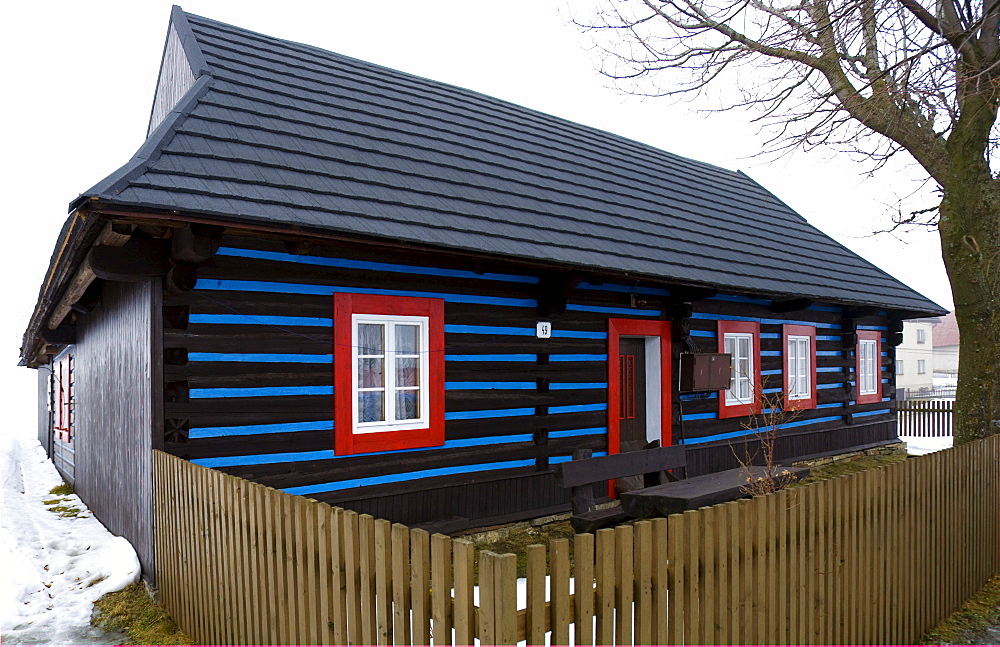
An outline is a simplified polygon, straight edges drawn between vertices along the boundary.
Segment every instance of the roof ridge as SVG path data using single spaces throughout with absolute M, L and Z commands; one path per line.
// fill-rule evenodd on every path
M 175 28 L 193 73 L 196 79 L 205 74 L 211 74 L 211 68 L 187 19 L 188 14 L 178 5 L 172 5 L 170 24 Z

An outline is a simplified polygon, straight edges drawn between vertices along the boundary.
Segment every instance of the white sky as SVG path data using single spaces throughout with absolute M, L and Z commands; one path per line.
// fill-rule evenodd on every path
M 935 231 L 872 236 L 872 231 L 886 227 L 900 197 L 918 191 L 920 172 L 898 166 L 867 180 L 856 163 L 829 153 L 798 154 L 769 163 L 754 156 L 766 141 L 746 115 L 694 113 L 695 105 L 625 96 L 594 71 L 598 63 L 589 38 L 568 24 L 567 5 L 584 17 L 599 0 L 548 0 L 377 2 L 350 0 L 183 0 L 186 11 L 275 36 L 312 45 L 440 81 L 448 82 L 647 143 L 672 152 L 747 173 L 820 229 L 944 307 L 953 305 Z M 7 278 L 0 327 L 0 381 L 6 424 L 33 433 L 35 414 L 35 372 L 15 367 L 21 340 L 69 201 L 126 162 L 143 142 L 171 7 L 167 0 L 35 1 L 7 5 L 4 37 L 0 43 L 3 65 L 3 181 L 8 229 L 0 242 L 0 260 Z M 925 192 L 913 208 L 932 207 L 935 199 Z

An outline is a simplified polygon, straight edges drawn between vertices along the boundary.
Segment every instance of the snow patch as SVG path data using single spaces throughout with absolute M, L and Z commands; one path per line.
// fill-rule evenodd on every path
M 953 436 L 933 437 L 899 436 L 900 440 L 906 443 L 908 455 L 917 456 L 950 448 L 953 446 Z
M 0 437 L 0 467 L 3 471 L 0 516 L 0 630 L 5 643 L 100 643 L 108 640 L 108 635 L 90 625 L 94 602 L 107 593 L 119 590 L 139 579 L 140 571 L 137 555 L 127 540 L 110 534 L 76 495 L 51 495 L 50 490 L 61 484 L 62 480 L 36 440 Z M 65 508 L 64 516 L 50 509 L 57 506 Z

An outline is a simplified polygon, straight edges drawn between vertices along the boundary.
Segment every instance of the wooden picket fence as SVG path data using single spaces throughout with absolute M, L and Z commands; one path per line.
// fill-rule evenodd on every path
M 953 414 L 954 400 L 905 400 L 898 402 L 898 408 L 897 427 L 899 436 L 934 437 L 954 436 Z
M 206 469 L 157 451 L 155 455 L 157 579 L 161 600 L 182 629 L 202 644 L 472 644 L 476 638 L 483 644 L 620 644 L 897 644 L 914 642 L 1000 571 L 1000 437 L 992 437 L 883 468 L 673 516 L 574 536 L 572 561 L 568 539 L 528 549 L 525 605 L 519 609 L 515 556 L 473 551 L 473 544 L 329 506 Z

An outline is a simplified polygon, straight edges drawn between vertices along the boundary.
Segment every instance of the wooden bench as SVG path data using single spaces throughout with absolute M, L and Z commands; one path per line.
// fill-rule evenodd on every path
M 576 532 L 590 532 L 596 529 L 628 520 L 628 514 L 619 507 L 596 509 L 594 487 L 596 483 L 638 475 L 648 475 L 649 480 L 660 480 L 660 474 L 669 470 L 683 470 L 686 466 L 686 449 L 682 446 L 667 446 L 592 458 L 590 450 L 579 450 L 573 454 L 574 460 L 553 466 L 558 484 L 572 490 L 573 515 L 571 522 Z
M 717 504 L 745 497 L 743 488 L 747 483 L 747 470 L 742 467 L 623 493 L 620 495 L 622 511 L 632 517 L 642 518 L 660 515 L 664 516 L 688 510 Z M 777 467 L 778 473 L 786 469 L 798 479 L 808 476 L 810 469 L 798 467 Z M 763 475 L 765 468 L 760 466 L 751 466 L 751 478 L 756 478 Z

